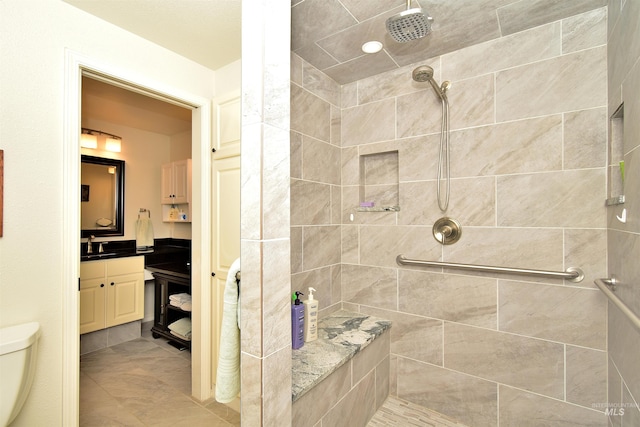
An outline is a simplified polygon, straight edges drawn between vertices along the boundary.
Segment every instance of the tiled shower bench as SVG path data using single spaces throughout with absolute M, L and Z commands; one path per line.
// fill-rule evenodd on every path
M 292 425 L 298 427 L 314 426 L 319 420 L 323 419 L 323 425 L 338 426 L 364 426 L 384 402 L 389 394 L 390 321 L 359 313 L 344 311 L 338 311 L 318 321 L 318 340 L 306 343 L 301 349 L 293 350 L 292 371 Z

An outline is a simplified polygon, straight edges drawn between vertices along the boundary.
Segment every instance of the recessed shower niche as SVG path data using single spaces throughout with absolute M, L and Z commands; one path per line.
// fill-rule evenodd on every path
M 624 178 L 625 174 L 624 153 L 624 137 L 623 133 L 624 127 L 624 104 L 621 104 L 615 112 L 610 116 L 610 132 L 608 152 L 608 177 L 607 184 L 608 198 L 606 202 L 607 206 L 623 204 L 625 200 L 624 193 Z
M 360 179 L 359 192 L 359 204 L 356 209 L 359 211 L 370 211 L 374 212 L 393 211 L 399 211 L 399 171 L 398 150 L 368 154 L 359 156 Z

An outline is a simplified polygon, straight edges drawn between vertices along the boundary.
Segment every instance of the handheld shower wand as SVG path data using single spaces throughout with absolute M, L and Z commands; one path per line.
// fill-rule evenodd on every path
M 448 209 L 450 194 L 450 175 L 449 122 L 449 105 L 446 93 L 450 86 L 450 81 L 444 81 L 439 87 L 433 78 L 434 71 L 432 67 L 426 66 L 420 66 L 413 70 L 412 75 L 413 80 L 417 82 L 429 82 L 432 87 L 441 101 L 442 105 L 442 111 L 441 134 L 439 156 L 437 180 L 437 199 L 440 210 L 445 211 Z M 441 189 L 443 177 L 443 169 L 446 170 L 446 193 L 444 201 L 442 200 Z

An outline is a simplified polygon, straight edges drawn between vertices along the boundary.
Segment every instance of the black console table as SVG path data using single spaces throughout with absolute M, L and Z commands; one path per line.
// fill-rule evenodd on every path
M 170 296 L 175 294 L 184 293 L 191 294 L 191 276 L 189 263 L 185 262 L 178 263 L 166 263 L 149 265 L 145 268 L 152 272 L 155 280 L 154 323 L 151 331 L 154 338 L 164 337 L 172 343 L 177 344 L 176 347 L 190 350 L 191 346 L 191 341 L 183 339 L 171 333 L 168 326 L 172 323 L 182 318 L 191 318 L 191 311 L 185 311 L 175 306 L 170 304 Z

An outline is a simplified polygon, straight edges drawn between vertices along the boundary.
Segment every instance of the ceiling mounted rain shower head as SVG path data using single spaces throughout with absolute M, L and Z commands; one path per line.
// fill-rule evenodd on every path
M 386 29 L 395 41 L 402 43 L 418 39 L 427 36 L 431 31 L 431 23 L 433 19 L 425 12 L 420 8 L 410 8 L 411 4 L 411 0 L 407 0 L 407 10 L 390 17 L 386 22 Z

